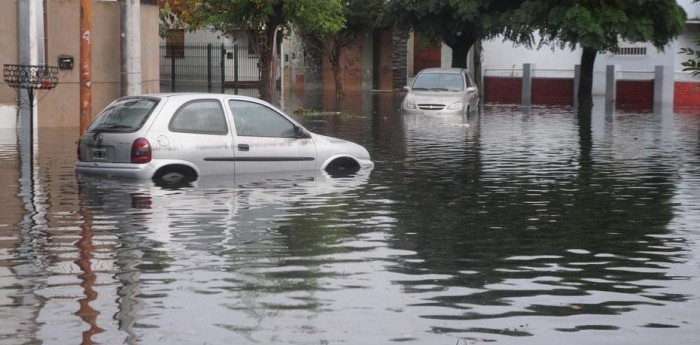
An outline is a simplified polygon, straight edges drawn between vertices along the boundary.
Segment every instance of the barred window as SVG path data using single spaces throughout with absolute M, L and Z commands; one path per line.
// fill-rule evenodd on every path
M 628 46 L 624 47 L 619 47 L 615 52 L 614 50 L 613 55 L 618 56 L 646 56 L 647 54 L 647 47 L 643 46 Z

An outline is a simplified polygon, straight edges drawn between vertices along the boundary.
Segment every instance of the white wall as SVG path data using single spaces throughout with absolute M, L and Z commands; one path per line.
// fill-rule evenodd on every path
M 16 128 L 17 108 L 16 106 L 7 104 L 0 104 L 0 129 L 12 129 Z
M 512 42 L 495 39 L 483 43 L 482 65 L 484 69 L 484 75 L 515 76 L 520 76 L 523 63 L 531 63 L 535 65 L 535 77 L 573 77 L 575 65 L 580 64 L 581 49 L 556 49 L 546 46 L 539 49 L 529 49 L 522 46 L 515 46 Z M 619 72 L 616 78 L 627 79 L 652 79 L 655 66 L 659 65 L 672 66 L 676 74 L 676 79 L 682 79 L 687 78 L 687 74 L 683 73 L 680 63 L 684 60 L 683 56 L 678 54 L 681 47 L 689 46 L 697 33 L 697 25 L 689 24 L 682 36 L 665 47 L 663 52 L 659 51 L 649 43 L 632 44 L 636 47 L 647 47 L 646 56 L 622 56 L 605 53 L 598 53 L 594 67 L 594 78 L 593 93 L 597 95 L 605 94 L 605 71 L 607 65 L 617 65 Z

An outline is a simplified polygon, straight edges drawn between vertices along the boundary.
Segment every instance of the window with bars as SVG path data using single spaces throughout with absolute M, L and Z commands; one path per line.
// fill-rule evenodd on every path
M 646 56 L 647 54 L 647 47 L 643 46 L 623 46 L 625 47 L 620 47 L 615 51 L 613 53 L 614 56 Z

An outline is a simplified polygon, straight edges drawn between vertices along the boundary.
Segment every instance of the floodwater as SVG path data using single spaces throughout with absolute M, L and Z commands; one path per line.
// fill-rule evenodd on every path
M 22 172 L 14 131 L 0 132 L 1 195 L 0 226 L 0 344 L 483 344 L 692 344 L 700 337 L 700 116 L 677 114 L 670 110 L 641 112 L 594 110 L 590 128 L 580 129 L 572 108 L 485 105 L 480 115 L 467 119 L 399 115 L 395 110 L 399 97 L 388 93 L 354 97 L 341 111 L 308 112 L 314 106 L 299 102 L 286 105 L 310 130 L 359 142 L 368 148 L 376 165 L 371 172 L 348 178 L 330 178 L 320 174 L 208 178 L 180 188 L 162 188 L 151 183 L 74 176 L 76 128 L 40 130 L 34 172 Z

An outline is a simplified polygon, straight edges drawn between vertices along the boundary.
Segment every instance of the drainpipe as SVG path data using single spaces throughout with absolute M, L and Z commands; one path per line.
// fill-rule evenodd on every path
M 92 0 L 80 0 L 80 78 L 80 134 L 84 133 L 91 120 L 92 114 L 91 74 L 92 63 L 91 58 L 91 41 L 92 19 Z
M 141 44 L 140 21 L 140 0 L 122 0 L 121 23 L 121 92 L 122 96 L 131 96 L 141 94 L 141 52 L 140 48 Z

